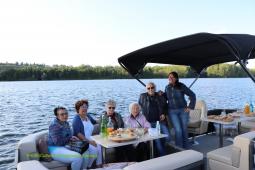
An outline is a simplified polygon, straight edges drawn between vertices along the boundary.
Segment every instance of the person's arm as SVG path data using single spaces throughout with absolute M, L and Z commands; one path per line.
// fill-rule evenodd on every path
M 88 113 L 88 117 L 93 125 L 97 124 L 96 120 Z
M 167 110 L 166 99 L 162 96 L 159 95 L 157 96 L 158 100 L 157 98 L 158 102 L 158 107 L 160 115 L 160 119 L 161 121 L 165 120 L 165 115 L 167 114 Z
M 80 140 L 86 141 L 87 140 L 83 134 L 82 135 L 81 128 L 81 122 L 79 120 L 78 116 L 75 116 L 72 123 L 73 131 L 73 135 L 78 137 Z
M 68 142 L 70 139 L 70 137 L 63 137 L 62 135 L 62 131 L 63 129 L 57 124 L 52 124 L 51 126 L 50 124 L 49 131 L 49 135 L 51 138 L 54 144 L 54 145 L 59 146 L 63 146 L 68 143 Z
M 77 136 L 78 138 L 78 134 L 80 131 L 80 124 L 78 120 L 78 117 L 75 115 L 72 122 L 73 134 L 73 136 Z
M 141 107 L 143 106 L 142 103 L 143 105 L 142 99 L 143 101 L 143 95 L 141 93 L 138 101 L 138 102 Z
M 196 100 L 196 96 L 194 92 L 187 87 L 187 86 L 183 84 L 183 87 L 184 95 L 185 93 L 188 97 L 189 95 L 190 101 L 188 108 L 190 109 L 194 109 L 195 107 Z
M 75 117 L 73 121 L 72 127 L 73 125 L 74 136 L 77 136 L 80 140 L 85 141 L 86 141 L 90 144 L 96 147 L 97 146 L 95 142 L 95 141 L 87 139 L 82 133 L 80 129 L 81 129 L 80 124 L 80 122 L 79 122 L 77 117 Z
M 148 129 L 149 128 L 151 127 L 151 124 L 149 123 L 144 115 L 142 115 L 143 123 L 144 128 Z

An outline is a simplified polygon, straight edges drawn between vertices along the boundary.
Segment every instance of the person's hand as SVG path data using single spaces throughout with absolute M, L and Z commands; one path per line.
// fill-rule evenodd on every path
M 161 115 L 160 116 L 160 121 L 166 120 L 165 119 L 165 115 L 163 114 Z
M 183 110 L 188 113 L 189 113 L 191 109 L 188 107 Z
M 144 128 L 144 133 L 145 135 L 148 131 L 148 128 Z
M 95 147 L 97 147 L 97 145 L 95 141 L 92 140 L 88 142 Z
M 74 136 L 72 136 L 70 140 L 73 141 L 78 141 L 80 139 L 78 137 Z

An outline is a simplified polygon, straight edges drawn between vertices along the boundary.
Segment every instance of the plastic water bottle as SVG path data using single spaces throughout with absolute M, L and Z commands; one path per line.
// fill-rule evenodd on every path
M 222 110 L 221 115 L 222 116 L 226 116 L 226 111 L 224 110 L 226 109 Z
M 156 123 L 156 128 L 158 136 L 159 135 L 161 134 L 160 129 L 160 125 L 158 120 Z
M 252 103 L 252 101 L 250 101 L 250 106 L 249 104 L 250 110 L 250 112 L 254 112 L 254 107 Z
M 127 117 L 123 120 L 125 120 L 124 125 L 124 127 L 128 129 L 128 128 L 132 128 L 129 122 L 129 118 Z
M 107 136 L 110 135 L 108 134 L 114 130 L 114 126 L 112 121 L 110 117 L 109 116 L 108 120 L 106 134 L 107 132 Z

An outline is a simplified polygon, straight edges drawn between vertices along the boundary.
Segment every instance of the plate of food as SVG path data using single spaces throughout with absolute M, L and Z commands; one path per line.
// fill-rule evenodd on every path
M 230 115 L 210 115 L 206 118 L 211 119 L 212 119 L 225 122 L 230 122 L 234 121 L 234 119 L 235 117 L 229 114 Z
M 207 118 L 210 119 L 214 119 L 217 115 L 208 115 Z
M 119 129 L 121 130 L 116 130 L 109 133 L 108 139 L 115 142 L 122 142 L 127 141 L 134 140 L 138 137 L 137 136 L 134 132 L 134 131 L 127 129 L 128 130 Z

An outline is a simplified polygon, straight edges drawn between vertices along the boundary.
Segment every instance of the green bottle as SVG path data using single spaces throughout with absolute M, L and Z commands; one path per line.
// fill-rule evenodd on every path
M 107 124 L 106 126 L 105 116 L 103 114 L 101 118 L 100 132 L 101 137 L 105 138 L 106 136 L 107 138 L 107 126 L 106 128 Z

